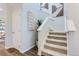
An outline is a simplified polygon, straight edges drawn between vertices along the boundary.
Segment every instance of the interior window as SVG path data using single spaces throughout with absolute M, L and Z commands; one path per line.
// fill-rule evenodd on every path
M 47 4 L 46 2 L 44 7 L 47 9 L 48 9 L 48 2 Z
M 52 14 L 57 10 L 56 6 L 52 5 Z

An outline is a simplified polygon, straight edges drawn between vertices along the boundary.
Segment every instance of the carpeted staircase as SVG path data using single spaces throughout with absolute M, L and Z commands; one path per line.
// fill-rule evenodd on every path
M 47 38 L 45 43 L 44 44 L 43 50 L 42 51 L 42 55 L 47 56 L 66 56 L 67 54 L 67 37 L 65 36 L 67 36 L 65 32 L 49 32 L 49 34 Z

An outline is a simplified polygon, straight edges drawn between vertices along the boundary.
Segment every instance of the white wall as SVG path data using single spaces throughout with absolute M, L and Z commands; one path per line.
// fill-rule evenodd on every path
M 37 39 L 37 32 L 36 31 L 30 31 L 28 30 L 28 25 L 27 25 L 27 11 L 31 10 L 30 11 L 32 11 L 37 14 L 37 17 L 38 19 L 44 20 L 47 15 L 47 14 L 43 13 L 43 11 L 40 11 L 40 4 L 39 3 L 33 3 L 32 4 L 30 3 L 30 4 L 23 4 L 21 9 L 21 14 L 20 17 L 22 18 L 20 19 L 21 23 L 19 25 L 20 26 L 20 30 L 21 30 L 21 36 L 20 39 L 17 39 L 20 40 L 21 43 L 19 44 L 20 46 L 19 47 L 21 48 L 19 49 L 21 52 L 27 51 L 28 49 L 32 48 L 35 45 L 35 41 Z M 6 38 L 5 38 L 5 46 L 7 48 L 15 47 L 16 48 L 15 46 L 16 46 L 16 44 L 14 43 L 15 40 L 13 39 L 12 33 L 13 31 L 12 31 L 12 20 L 15 20 L 12 18 L 12 12 L 13 12 L 13 9 L 12 9 L 13 7 L 11 7 L 12 4 L 0 4 L 1 7 L 4 7 L 4 13 L 0 13 L 1 17 L 4 17 L 6 26 L 5 26 L 6 27 L 5 33 L 6 32 L 6 36 L 5 36 Z M 17 42 L 17 45 L 19 42 Z M 15 5 L 17 5 L 15 4 Z M 15 10 L 15 9 L 14 9 Z M 18 11 L 19 12 L 19 11 Z M 1 14 L 2 14 L 2 15 Z M 17 41 L 17 40 L 16 40 Z
M 51 23 L 51 29 L 53 29 L 53 31 L 59 31 L 64 32 L 65 30 L 65 17 L 63 16 L 60 17 L 52 18 Z
M 69 51 L 69 55 L 78 55 L 79 57 L 79 4 L 77 3 L 72 3 L 68 4 L 69 3 L 65 4 L 65 11 L 64 9 L 65 13 L 64 13 L 66 17 L 67 15 L 67 19 L 69 19 L 73 20 L 73 21 L 76 27 L 77 31 L 72 33 L 70 31 L 69 35 L 70 35 L 68 40 L 69 44 L 68 42 L 69 49 L 68 53 Z
M 27 21 L 27 12 L 30 11 L 31 11 L 37 15 L 36 17 L 37 17 L 36 21 L 37 19 L 44 20 L 47 15 L 48 14 L 43 13 L 45 12 L 40 11 L 40 4 L 38 3 L 26 3 L 28 4 L 23 4 L 22 9 L 22 16 L 21 23 L 22 21 L 21 25 L 22 29 L 21 27 L 21 33 L 22 31 L 21 36 L 22 36 L 21 41 L 21 50 L 22 52 L 26 51 L 34 46 L 35 46 L 35 42 L 37 39 L 37 32 L 35 31 L 29 31 Z

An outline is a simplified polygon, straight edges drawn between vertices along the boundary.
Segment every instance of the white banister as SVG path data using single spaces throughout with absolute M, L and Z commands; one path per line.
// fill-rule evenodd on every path
M 37 30 L 37 31 L 41 31 L 44 26 L 46 23 L 48 19 L 47 17 L 42 24 Z
M 44 22 L 42 24 L 38 29 L 38 55 L 41 55 L 41 50 L 43 49 L 45 41 L 46 41 L 49 31 L 49 28 L 50 24 L 48 23 L 50 23 L 47 17 Z
M 72 32 L 76 31 L 76 28 L 73 20 L 67 19 L 67 17 L 65 17 L 65 31 L 68 32 Z
M 68 32 L 71 32 L 76 31 L 76 28 L 74 23 L 73 20 L 67 20 L 67 24 Z
M 75 25 L 73 21 L 74 20 L 67 19 L 67 17 L 65 17 L 65 28 L 67 40 L 67 55 L 69 55 L 70 48 L 69 50 L 70 46 L 69 44 L 70 42 L 70 37 L 72 40 L 72 36 L 70 35 L 75 35 L 72 33 L 76 31 L 76 29 Z
M 42 50 L 44 46 L 44 42 L 45 43 L 48 36 L 49 32 L 51 29 L 51 27 L 53 31 L 54 30 L 54 26 L 57 27 L 62 25 L 59 24 L 62 22 L 60 21 L 59 23 L 59 20 L 63 20 L 61 19 L 65 20 L 61 17 L 54 18 L 50 17 L 47 17 L 39 28 L 37 29 L 38 33 L 38 55 L 41 55 Z M 54 25 L 53 25 L 55 21 L 56 24 L 56 21 L 59 25 L 55 25 L 57 26 Z M 65 23 L 61 23 L 63 24 Z M 63 25 L 63 26 L 64 26 L 65 25 Z
M 37 29 L 38 33 L 38 55 L 41 55 L 41 53 L 44 47 L 44 45 L 48 36 L 49 32 L 53 26 L 53 31 L 62 31 L 63 33 L 63 31 L 66 32 L 67 40 L 67 44 L 68 46 L 69 41 L 69 38 L 68 37 L 72 36 L 68 33 L 71 33 L 75 31 L 76 31 L 76 29 L 73 21 L 68 19 L 66 18 L 68 17 L 58 17 L 54 18 L 50 17 L 47 17 L 39 28 Z M 70 47 L 67 46 L 67 50 L 70 50 L 68 48 Z M 67 54 L 68 56 L 68 51 Z M 63 29 L 64 30 L 62 30 L 62 29 Z
M 65 15 L 65 30 L 67 33 L 67 17 Z

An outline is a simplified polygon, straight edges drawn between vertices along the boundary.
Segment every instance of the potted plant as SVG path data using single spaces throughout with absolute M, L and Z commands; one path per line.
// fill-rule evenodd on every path
M 41 20 L 37 20 L 38 29 L 39 27 L 42 23 L 42 21 Z
M 38 28 L 41 26 L 42 22 L 42 21 L 38 19 L 37 22 Z M 38 40 L 37 38 L 36 42 L 37 48 L 38 46 Z M 38 33 L 38 31 L 36 32 Z M 38 36 L 38 34 L 36 35 Z

